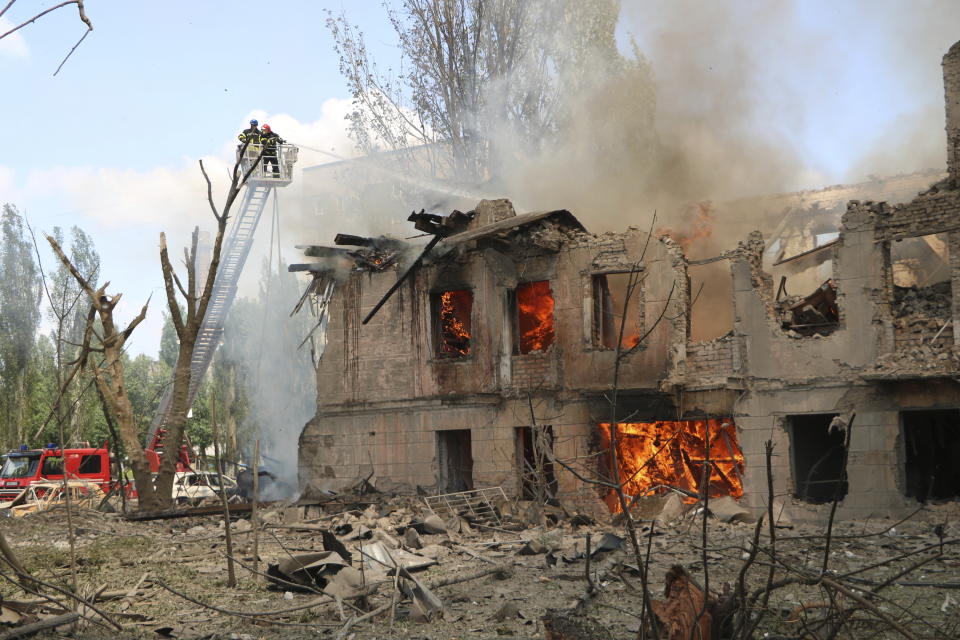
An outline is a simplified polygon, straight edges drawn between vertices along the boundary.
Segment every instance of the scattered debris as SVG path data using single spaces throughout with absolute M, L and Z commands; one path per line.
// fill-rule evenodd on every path
M 508 502 L 502 487 L 487 488 L 425 497 L 424 501 L 434 515 L 447 518 L 458 516 L 467 520 L 472 524 L 487 525 L 498 527 L 502 526 L 498 509 L 496 505 Z
M 255 622 L 258 635 L 282 636 L 288 625 L 307 625 L 307 634 L 331 627 L 333 637 L 379 638 L 388 618 L 431 626 L 419 635 L 456 638 L 471 629 L 477 637 L 510 636 L 573 640 L 635 637 L 640 624 L 642 581 L 652 584 L 666 574 L 669 587 L 652 607 L 664 629 L 673 624 L 685 640 L 691 627 L 716 630 L 715 596 L 701 616 L 703 557 L 701 535 L 704 512 L 696 504 L 657 526 L 653 536 L 639 527 L 641 548 L 651 547 L 650 562 L 636 560 L 619 515 L 590 524 L 571 519 L 515 531 L 523 508 L 503 504 L 500 519 L 503 528 L 478 527 L 466 536 L 446 531 L 441 519 L 415 498 L 381 497 L 380 503 L 338 511 L 336 502 L 316 517 L 284 525 L 285 505 L 264 506 L 260 551 L 268 568 L 264 582 L 249 571 L 249 532 L 236 526 L 238 589 L 225 589 L 222 515 L 131 521 L 85 509 L 74 512 L 82 580 L 117 585 L 88 599 L 93 606 L 103 607 L 135 637 L 138 627 L 159 638 L 156 628 L 171 637 L 202 638 L 215 628 L 223 637 L 242 636 Z M 853 573 L 862 583 L 837 582 L 839 589 L 870 589 L 897 574 L 904 587 L 884 593 L 904 607 L 924 593 L 927 620 L 940 626 L 957 614 L 958 606 L 943 593 L 955 581 L 932 572 L 959 562 L 957 524 L 896 523 L 896 536 L 884 535 L 881 558 L 869 523 L 837 524 L 830 569 L 837 575 Z M 707 561 L 712 585 L 736 584 L 754 538 L 755 526 L 742 520 L 739 505 L 712 498 L 709 504 Z M 64 510 L 55 509 L 0 523 L 17 536 L 13 543 L 25 568 L 65 561 L 66 552 L 52 549 L 49 534 L 65 527 Z M 760 623 L 755 638 L 766 632 L 790 636 L 789 621 L 778 613 L 809 604 L 796 615 L 808 625 L 835 617 L 839 609 L 813 608 L 820 587 L 800 583 L 772 593 L 770 606 L 752 614 Z M 794 533 L 777 541 L 777 561 L 798 570 L 810 563 L 810 541 L 823 531 L 809 524 L 794 524 Z M 38 598 L 16 623 L 15 612 L 0 608 L 13 631 L 43 616 L 59 615 L 69 609 Z M 756 567 L 744 577 L 748 593 L 762 591 L 768 575 L 765 567 Z M 910 567 L 926 557 L 937 562 L 915 576 L 908 575 Z M 782 518 L 791 500 L 778 498 L 774 511 Z M 842 592 L 833 590 L 846 606 L 865 607 Z M 100 619 L 83 605 L 83 625 Z M 886 557 L 891 559 L 888 570 L 874 567 Z M 3 605 L 17 601 L 7 589 Z M 861 608 L 860 617 L 877 615 Z M 943 540 L 942 561 L 936 555 Z
M 19 518 L 31 514 L 63 506 L 66 500 L 65 490 L 62 482 L 42 482 L 28 485 L 12 500 L 0 503 L 0 514 Z M 72 503 L 80 508 L 92 508 L 96 506 L 102 501 L 104 494 L 99 485 L 94 483 L 80 480 L 72 480 L 67 483 Z
M 341 569 L 350 565 L 338 554 L 331 551 L 325 551 L 292 556 L 278 563 L 268 565 L 267 576 L 272 579 L 274 583 L 284 589 L 296 589 L 301 591 L 312 592 L 323 589 L 326 585 L 330 576 L 334 575 Z
M 723 522 L 751 522 L 755 521 L 750 511 L 741 506 L 732 498 L 728 496 L 710 499 L 708 509 L 711 515 Z
M 782 328 L 797 332 L 802 335 L 812 335 L 816 333 L 827 335 L 835 329 L 839 321 L 839 309 L 837 303 L 837 289 L 835 283 L 831 280 L 827 280 L 812 293 L 802 298 L 795 297 L 786 299 L 780 302 Z
M 670 640 L 687 640 L 691 638 L 712 638 L 712 616 L 702 588 L 695 584 L 684 567 L 675 564 L 668 572 L 665 579 L 665 600 L 653 600 L 650 605 L 657 619 L 657 626 L 661 633 L 660 637 Z

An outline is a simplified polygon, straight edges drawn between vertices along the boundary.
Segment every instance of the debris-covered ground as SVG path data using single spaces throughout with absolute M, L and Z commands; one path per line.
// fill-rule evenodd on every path
M 84 605 L 79 629 L 44 630 L 45 637 L 216 638 L 558 638 L 639 638 L 643 604 L 640 570 L 622 520 L 610 516 L 602 522 L 552 509 L 533 527 L 527 505 L 499 504 L 496 525 L 434 517 L 417 498 L 373 495 L 316 507 L 265 507 L 258 537 L 261 575 L 252 573 L 254 532 L 246 513 L 231 526 L 238 586 L 227 587 L 225 529 L 222 516 L 199 516 L 137 522 L 91 510 L 75 511 L 77 589 L 103 616 Z M 779 523 L 773 552 L 767 522 L 757 527 L 733 501 L 715 503 L 716 517 L 703 518 L 703 509 L 674 500 L 655 499 L 641 506 L 647 517 L 637 523 L 642 554 L 649 554 L 650 596 L 663 601 L 665 576 L 672 566 L 682 567 L 699 587 L 708 585 L 716 600 L 743 604 L 756 595 L 744 628 L 714 612 L 714 637 L 828 638 L 892 637 L 955 638 L 960 634 L 960 528 L 947 519 L 954 505 L 929 508 L 906 521 L 840 522 L 833 529 L 826 574 L 822 573 L 826 546 L 825 525 Z M 0 529 L 27 572 L 43 583 L 38 590 L 64 603 L 72 580 L 66 514 L 61 508 L 22 517 L 0 519 Z M 12 630 L 44 615 L 41 598 L 17 587 L 14 571 L 3 566 L 3 619 Z M 32 613 L 17 614 L 11 601 L 32 603 Z M 744 599 L 735 598 L 743 566 Z M 669 600 L 654 607 L 669 618 Z M 124 628 L 122 633 L 108 626 L 106 616 Z M 756 530 L 760 530 L 755 554 L 750 554 Z M 405 566 L 397 577 L 390 564 Z M 588 535 L 592 557 L 586 557 Z

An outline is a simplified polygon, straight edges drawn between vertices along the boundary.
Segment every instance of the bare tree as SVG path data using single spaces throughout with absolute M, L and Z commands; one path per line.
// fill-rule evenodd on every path
M 398 39 L 402 59 L 399 73 L 381 69 L 369 54 L 362 33 L 343 16 L 327 18 L 327 26 L 333 35 L 342 73 L 352 93 L 354 110 L 349 114 L 351 135 L 365 153 L 389 150 L 409 168 L 436 177 L 474 183 L 497 177 L 499 164 L 515 153 L 535 153 L 559 134 L 574 116 L 564 95 L 591 90 L 597 72 L 615 73 L 624 80 L 616 84 L 628 92 L 635 83 L 632 73 L 639 70 L 643 86 L 649 86 L 647 65 L 637 53 L 632 60 L 619 54 L 614 36 L 619 10 L 618 0 L 577 0 L 516 2 L 512 0 L 404 0 L 399 10 L 390 11 L 391 22 Z M 648 111 L 649 100 L 635 100 L 636 112 Z M 509 141 L 510 149 L 497 149 L 499 142 Z
M 53 75 L 57 74 L 72 54 L 93 29 L 93 24 L 86 14 L 84 4 L 84 0 L 66 0 L 50 7 L 36 14 L 5 32 L 0 35 L 0 40 L 5 38 L 34 22 L 40 18 L 52 12 L 70 5 L 76 5 L 80 21 L 88 27 L 77 42 L 70 50 L 64 58 Z M 0 18 L 2 18 L 15 3 L 17 0 L 9 0 L 5 6 L 0 10 Z
M 92 372 L 98 388 L 116 423 L 134 475 L 134 482 L 139 496 L 138 501 L 140 510 L 156 510 L 160 506 L 148 462 L 141 445 L 132 406 L 125 383 L 123 353 L 126 343 L 133 331 L 145 318 L 149 300 L 142 308 L 140 312 L 122 331 L 118 329 L 113 313 L 123 294 L 107 296 L 108 281 L 95 290 L 85 276 L 75 267 L 54 238 L 47 236 L 52 249 L 90 299 L 91 306 L 88 313 L 79 355 L 73 371 L 65 381 L 60 393 L 80 369 L 89 368 Z M 95 318 L 100 320 L 103 333 L 96 347 L 93 342 Z M 96 362 L 90 357 L 92 353 L 99 353 L 103 355 L 101 362 Z
M 84 0 L 68 0 L 52 6 L 38 13 L 2 34 L 0 34 L 0 40 L 25 27 L 47 14 L 64 7 L 71 5 L 76 5 L 78 10 L 80 20 L 86 25 L 89 31 L 93 29 L 93 25 L 85 13 Z M 3 17 L 14 4 L 17 0 L 9 0 L 5 6 L 0 11 L 0 17 Z

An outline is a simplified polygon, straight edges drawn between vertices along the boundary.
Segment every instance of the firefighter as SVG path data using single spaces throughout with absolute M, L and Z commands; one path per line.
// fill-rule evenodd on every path
M 242 149 L 243 145 L 248 142 L 250 146 L 260 144 L 261 132 L 258 126 L 258 122 L 255 118 L 249 121 L 249 127 L 241 132 L 238 136 L 240 143 L 237 147 Z
M 263 146 L 264 172 L 266 173 L 268 163 L 273 165 L 272 171 L 274 177 L 279 177 L 280 173 L 278 159 L 277 160 L 278 150 L 278 144 L 283 144 L 286 142 L 279 135 L 272 131 L 270 125 L 264 123 L 260 137 L 260 142 Z

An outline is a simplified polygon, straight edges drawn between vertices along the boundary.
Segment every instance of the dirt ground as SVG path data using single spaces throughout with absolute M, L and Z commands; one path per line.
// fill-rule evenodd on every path
M 397 531 L 430 514 L 417 498 L 363 497 L 372 504 L 331 504 L 329 514 L 310 507 L 265 507 L 259 540 L 260 570 L 298 554 L 324 550 L 321 529 L 337 530 L 366 586 L 383 581 L 365 601 L 347 600 L 339 604 L 317 594 L 293 592 L 237 566 L 238 587 L 228 589 L 223 517 L 208 516 L 134 522 L 88 509 L 74 512 L 77 576 L 80 594 L 124 592 L 96 605 L 124 627 L 122 633 L 84 621 L 76 630 L 62 629 L 33 637 L 116 638 L 308 638 L 325 637 L 449 639 L 458 638 L 545 638 L 544 613 L 572 608 L 587 592 L 585 548 L 588 533 L 593 549 L 607 532 L 626 538 L 624 527 L 611 518 L 578 527 L 562 516 L 558 523 L 529 527 L 505 516 L 496 528 L 454 522 L 455 532 L 419 535 L 419 544 Z M 834 527 L 827 570 L 861 595 L 886 580 L 893 582 L 871 600 L 877 611 L 851 610 L 837 638 L 904 637 L 879 616 L 898 622 L 916 638 L 960 638 L 960 527 L 948 519 L 956 505 L 923 510 L 907 521 L 841 522 Z M 707 575 L 703 575 L 703 510 L 693 509 L 669 523 L 641 525 L 640 544 L 649 547 L 649 577 L 653 598 L 662 598 L 664 575 L 672 565 L 682 565 L 698 583 L 721 595 L 734 589 L 754 537 L 755 524 L 707 518 Z M 598 592 L 575 611 L 578 618 L 596 625 L 598 638 L 637 638 L 640 627 L 641 593 L 635 558 L 627 543 L 623 549 L 595 554 L 591 561 L 592 580 Z M 60 508 L 19 518 L 0 518 L 0 529 L 27 570 L 41 580 L 67 589 L 72 577 L 65 510 Z M 361 546 L 377 542 L 389 549 L 401 547 L 438 563 L 413 575 L 425 586 L 499 568 L 508 571 L 430 590 L 442 602 L 443 612 L 426 622 L 408 597 L 389 607 L 396 579 L 372 564 L 359 562 Z M 818 585 L 791 584 L 772 591 L 754 637 L 817 637 L 803 627 L 824 613 L 832 593 Z M 815 573 L 822 567 L 825 545 L 824 524 L 798 524 L 776 530 L 776 579 Z M 749 593 L 765 586 L 771 564 L 769 533 L 761 527 L 760 552 L 744 578 Z M 252 568 L 252 529 L 246 516 L 234 520 L 234 558 Z M 1 592 L 4 600 L 38 601 L 12 582 L 12 572 L 4 565 Z M 382 614 L 340 633 L 346 621 L 385 605 Z M 323 599 L 325 603 L 280 615 L 272 613 Z M 922 559 L 927 563 L 902 576 L 898 573 Z

